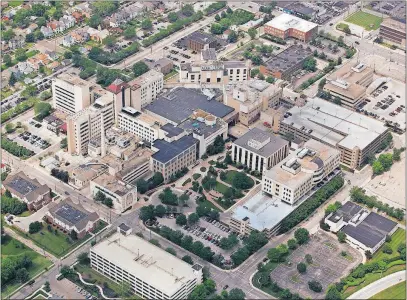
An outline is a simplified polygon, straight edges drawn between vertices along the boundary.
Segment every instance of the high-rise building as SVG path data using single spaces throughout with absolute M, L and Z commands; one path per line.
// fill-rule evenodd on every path
M 91 102 L 91 94 L 90 89 L 91 85 L 88 81 L 83 80 L 75 75 L 73 75 L 66 73 L 62 73 L 57 77 L 53 80 L 52 85 L 53 101 L 55 109 L 60 110 L 70 115 L 76 113 L 89 106 Z

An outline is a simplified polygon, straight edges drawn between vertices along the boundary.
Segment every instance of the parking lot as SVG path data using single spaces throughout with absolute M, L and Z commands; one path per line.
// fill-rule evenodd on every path
M 234 249 L 228 250 L 221 249 L 219 246 L 220 239 L 223 237 L 227 237 L 231 232 L 230 228 L 218 221 L 211 219 L 207 217 L 201 218 L 198 224 L 191 226 L 186 225 L 182 226 L 175 224 L 175 217 L 168 216 L 168 218 L 164 218 L 158 219 L 158 227 L 166 226 L 176 230 L 181 230 L 184 234 L 192 236 L 194 240 L 198 240 L 202 242 L 205 246 L 209 246 L 215 253 L 219 253 L 223 255 L 226 261 L 226 263 L 230 263 L 230 256 L 233 252 Z M 240 239 L 242 237 L 237 237 Z
M 387 121 L 403 130 L 406 128 L 405 111 L 405 84 L 392 79 L 391 80 L 372 92 L 368 98 L 363 102 L 359 108 L 359 112 L 370 115 L 385 122 Z

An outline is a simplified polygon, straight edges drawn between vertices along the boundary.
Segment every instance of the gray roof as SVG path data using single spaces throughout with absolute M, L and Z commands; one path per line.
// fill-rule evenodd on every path
M 201 51 L 202 57 L 205 60 L 215 60 L 217 59 L 216 50 L 213 48 L 207 48 L 209 49 L 204 49 Z
M 131 229 L 129 226 L 124 223 L 121 223 L 119 226 L 120 229 L 126 232 L 127 231 Z
M 200 43 L 207 44 L 208 44 L 214 41 L 217 41 L 217 39 L 213 36 L 209 34 L 204 33 L 199 31 L 195 31 L 186 37 L 187 40 L 193 40 Z
M 166 94 L 163 95 L 147 106 L 144 110 L 150 111 L 158 115 L 178 124 L 184 121 L 197 109 L 201 109 L 204 111 L 214 115 L 217 117 L 222 118 L 234 111 L 234 108 L 227 106 L 222 103 L 195 90 L 182 87 L 176 87 Z
M 340 208 L 330 217 L 329 216 L 329 220 L 336 223 L 338 219 L 339 220 L 342 216 L 344 222 L 348 222 L 358 213 L 362 210 L 362 207 L 350 201 L 348 201 Z
M 39 196 L 43 195 L 50 191 L 50 188 L 46 185 L 41 185 L 37 179 L 32 179 L 25 175 L 24 172 L 20 171 L 14 175 L 10 176 L 3 182 L 3 186 L 5 186 L 11 193 L 15 195 L 21 199 L 25 198 L 29 203 L 37 200 Z
M 270 58 L 266 63 L 266 67 L 271 71 L 279 71 L 283 72 L 289 69 L 298 63 L 302 62 L 313 54 L 312 50 L 302 46 L 303 45 L 293 45 L 276 55 Z
M 171 143 L 164 140 L 157 140 L 153 142 L 153 147 L 158 148 L 159 151 L 152 155 L 152 158 L 162 163 L 166 163 L 180 154 L 184 151 L 192 146 L 197 144 L 198 140 L 191 135 L 187 135 Z
M 222 126 L 219 122 L 216 122 L 216 124 L 209 126 L 204 123 L 206 122 L 201 122 L 197 120 L 191 119 L 189 119 L 177 126 L 181 128 L 188 132 L 193 132 L 198 135 L 203 136 L 206 138 L 211 135 L 218 131 Z
M 168 123 L 166 124 L 160 128 L 162 130 L 166 132 L 167 132 L 167 137 L 170 138 L 180 135 L 184 130 L 182 128 L 176 127 L 170 123 Z
M 286 145 L 288 145 L 288 141 L 285 140 L 269 132 L 260 129 L 255 127 L 233 142 L 237 145 L 247 149 L 259 155 L 264 157 L 268 157 Z M 249 146 L 248 143 L 250 140 L 254 140 L 258 142 L 262 143 L 268 139 L 270 137 L 270 141 L 266 145 L 259 149 L 256 149 Z
M 344 233 L 370 248 L 374 248 L 378 244 L 397 226 L 397 223 L 382 216 L 372 212 L 357 226 L 347 225 L 342 229 Z

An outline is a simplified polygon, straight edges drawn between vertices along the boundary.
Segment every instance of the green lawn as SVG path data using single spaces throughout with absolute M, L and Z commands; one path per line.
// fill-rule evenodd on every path
M 29 234 L 21 231 L 13 226 L 11 228 L 25 238 L 31 239 L 35 244 L 50 253 L 57 257 L 61 257 L 66 254 L 90 236 L 88 235 L 83 239 L 72 242 L 68 239 L 68 235 L 57 229 L 57 234 L 55 234 L 55 228 L 52 228 L 52 232 L 47 230 L 47 224 L 43 223 L 44 227 L 40 232 L 33 234 Z
M 211 202 L 208 200 L 203 201 L 205 202 L 200 202 L 198 203 L 203 203 L 205 206 L 210 208 L 216 211 L 221 212 L 223 211 L 220 209 Z
M 389 243 L 391 248 L 392 248 L 393 252 L 392 254 L 387 254 L 382 252 L 382 248 L 378 249 L 374 255 L 373 256 L 372 261 L 379 261 L 386 257 L 390 257 L 390 258 L 394 257 L 399 256 L 399 253 L 397 252 L 397 248 L 400 243 L 405 243 L 406 239 L 405 235 L 406 233 L 404 229 L 399 228 L 396 231 L 392 236 L 391 238 L 392 238 L 391 242 Z
M 220 193 L 225 194 L 226 192 L 229 188 L 229 187 L 218 181 L 216 183 L 215 190 Z
M 272 296 L 276 298 L 279 298 L 280 294 L 275 292 L 269 287 L 264 287 L 259 284 L 259 282 L 260 272 L 255 272 L 257 273 L 253 276 L 252 281 L 253 285 L 258 288 Z M 272 262 L 268 262 L 268 263 L 264 265 L 265 269 L 265 273 L 266 271 L 269 275 L 280 263 Z
M 382 21 L 382 18 L 362 11 L 358 11 L 347 18 L 345 21 L 351 23 L 358 25 L 365 28 L 365 29 L 369 31 L 371 30 L 375 30 L 379 28 Z
M 164 80 L 168 80 L 166 79 L 170 78 L 175 75 L 178 74 L 178 71 L 173 69 L 172 71 L 171 69 L 171 72 L 164 76 Z
M 233 180 L 236 174 L 241 173 L 235 170 L 230 170 L 226 172 L 226 179 L 224 181 L 229 184 L 232 185 L 233 185 Z M 251 177 L 247 177 L 249 178 L 251 187 L 253 187 L 255 183 L 253 179 Z
M 8 2 L 9 6 L 14 7 L 16 7 L 22 4 L 23 4 L 24 1 L 22 0 L 12 0 L 14 1 L 10 1 Z
M 375 300 L 384 299 L 394 299 L 392 300 L 399 299 L 406 299 L 406 282 L 404 281 L 390 287 L 379 293 L 370 298 L 371 299 L 377 299 Z
M 26 255 L 31 258 L 33 263 L 31 267 L 27 270 L 29 274 L 29 278 L 32 278 L 39 273 L 50 266 L 52 262 L 17 240 L 14 239 L 8 236 L 2 237 L 1 254 L 1 258 L 3 259 L 7 257 L 16 257 L 21 255 Z M 21 284 L 20 282 L 13 282 L 13 281 L 7 284 L 2 284 L 1 291 L 1 298 L 5 299 L 7 295 L 8 295 L 17 289 Z

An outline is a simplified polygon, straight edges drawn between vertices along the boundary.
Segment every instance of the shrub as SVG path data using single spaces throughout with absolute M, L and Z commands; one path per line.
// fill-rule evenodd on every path
M 298 272 L 302 274 L 306 272 L 307 268 L 306 264 L 302 262 L 301 261 L 298 265 L 297 263 L 297 268 Z

